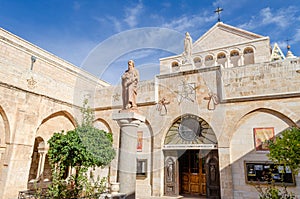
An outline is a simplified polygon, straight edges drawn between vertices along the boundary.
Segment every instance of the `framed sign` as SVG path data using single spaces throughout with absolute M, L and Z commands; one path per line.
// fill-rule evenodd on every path
M 267 151 L 269 150 L 268 141 L 274 138 L 274 127 L 269 127 L 265 128 L 254 128 L 253 131 L 254 135 L 254 139 L 255 147 L 256 151 Z
M 295 180 L 294 175 L 293 175 L 289 166 L 279 165 L 281 164 L 275 164 L 271 162 L 247 162 L 246 160 L 245 165 L 245 177 L 246 183 L 250 183 L 249 184 L 253 183 L 258 184 L 258 183 L 263 184 L 269 184 L 273 182 L 276 184 L 283 184 L 289 186 L 294 186 L 295 184 Z

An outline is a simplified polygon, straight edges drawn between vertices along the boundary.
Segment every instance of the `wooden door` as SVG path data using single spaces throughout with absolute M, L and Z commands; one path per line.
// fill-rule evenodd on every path
M 180 193 L 182 194 L 201 195 L 205 195 L 206 193 L 206 179 L 205 170 L 204 163 L 205 165 L 205 160 L 201 158 L 199 158 L 199 150 L 188 150 L 179 158 L 180 170 Z

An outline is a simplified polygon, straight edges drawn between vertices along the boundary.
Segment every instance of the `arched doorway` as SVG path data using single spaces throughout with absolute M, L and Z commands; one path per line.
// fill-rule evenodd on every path
M 212 129 L 208 123 L 200 117 L 193 115 L 184 115 L 176 120 L 167 132 L 164 142 L 164 156 L 165 160 L 164 179 L 164 194 L 169 196 L 174 195 L 181 195 L 186 197 L 207 198 L 220 198 L 219 163 L 217 145 L 217 139 Z

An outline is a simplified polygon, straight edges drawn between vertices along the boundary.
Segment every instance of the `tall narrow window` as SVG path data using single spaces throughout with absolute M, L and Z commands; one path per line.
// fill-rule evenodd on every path
M 201 67 L 202 64 L 201 59 L 200 57 L 195 57 L 194 60 L 193 60 L 196 67 Z
M 238 66 L 239 64 L 240 59 L 240 55 L 238 51 L 236 50 L 232 50 L 230 53 L 230 63 L 232 67 Z
M 249 47 L 248 47 L 246 48 L 245 48 L 243 53 L 244 55 L 244 65 L 252 64 L 256 63 L 254 61 L 254 53 L 253 48 Z
M 205 66 L 212 66 L 214 64 L 214 60 L 212 55 L 207 55 L 205 58 Z
M 218 65 L 223 65 L 221 66 L 226 67 L 226 63 L 227 61 L 225 53 L 222 52 L 218 54 L 217 57 L 217 61 Z

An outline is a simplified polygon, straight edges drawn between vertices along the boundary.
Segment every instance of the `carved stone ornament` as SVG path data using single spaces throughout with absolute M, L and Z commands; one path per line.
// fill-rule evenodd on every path
M 120 101 L 120 96 L 122 96 L 118 93 L 114 93 L 116 94 L 112 96 L 114 101 Z
M 33 76 L 30 77 L 32 78 L 27 79 L 27 85 L 29 89 L 34 89 L 35 88 L 37 83 L 33 78 Z
M 217 94 L 210 92 L 208 93 L 208 97 L 204 97 L 205 100 L 208 100 L 207 109 L 210 110 L 215 110 L 216 107 L 219 103 L 219 99 L 217 95 Z
M 161 100 L 160 99 L 156 106 L 156 110 L 160 112 L 158 113 L 162 116 L 167 114 L 167 109 L 166 105 L 171 103 L 167 100 L 166 99 L 164 96 Z
M 194 84 L 196 83 L 187 83 L 186 81 L 182 81 L 182 85 L 181 83 L 178 87 L 178 91 L 174 91 L 179 95 L 177 97 L 179 104 L 185 100 L 187 101 L 194 102 L 196 101 L 196 91 L 198 88 L 199 87 Z

